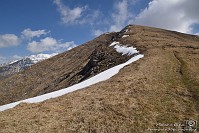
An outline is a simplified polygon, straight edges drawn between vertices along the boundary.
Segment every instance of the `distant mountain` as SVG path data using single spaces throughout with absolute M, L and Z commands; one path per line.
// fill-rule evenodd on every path
M 10 75 L 14 74 L 23 70 L 32 65 L 44 60 L 56 55 L 58 54 L 56 53 L 52 53 L 54 54 L 40 54 L 28 56 L 24 58 L 17 60 L 11 61 L 13 62 L 5 63 L 0 65 L 0 79 L 1 79 Z

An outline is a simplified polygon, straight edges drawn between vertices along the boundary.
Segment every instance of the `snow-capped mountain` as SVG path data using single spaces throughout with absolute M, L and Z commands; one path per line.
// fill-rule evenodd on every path
M 14 74 L 15 73 L 19 72 L 23 70 L 32 65 L 44 60 L 56 55 L 58 54 L 56 53 L 52 53 L 54 54 L 40 54 L 28 56 L 21 59 L 12 61 L 8 63 L 2 64 L 0 66 L 0 76 L 3 77 Z
M 32 55 L 26 58 L 29 58 L 34 64 L 38 62 L 49 58 L 54 56 L 58 54 L 59 53 L 55 53 L 51 54 L 42 54 Z

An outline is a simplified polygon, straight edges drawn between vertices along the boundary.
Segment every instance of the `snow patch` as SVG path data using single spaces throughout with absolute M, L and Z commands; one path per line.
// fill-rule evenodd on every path
M 66 94 L 72 92 L 89 86 L 95 84 L 99 82 L 104 81 L 110 78 L 118 73 L 120 69 L 121 69 L 125 66 L 130 64 L 138 60 L 143 57 L 145 56 L 140 54 L 131 58 L 131 59 L 124 63 L 111 68 L 105 71 L 100 73 L 93 77 L 82 82 L 69 87 L 64 89 L 49 93 L 39 96 L 31 98 L 16 102 L 8 104 L 1 106 L 0 107 L 0 111 L 4 111 L 5 110 L 10 109 L 23 102 L 30 103 L 36 103 L 41 102 L 48 99 L 53 98 L 55 98 Z
M 130 35 L 123 35 L 122 38 L 128 37 Z
M 15 61 L 11 61 L 9 64 L 9 65 L 13 64 L 18 61 L 20 60 L 13 60 Z
M 122 53 L 122 55 L 129 54 L 127 55 L 132 55 L 138 53 L 138 50 L 137 52 L 136 48 L 124 46 L 116 45 L 114 47 L 118 53 Z
M 122 53 L 122 55 L 129 54 L 127 55 L 132 55 L 135 54 L 140 52 L 135 49 L 137 48 L 132 47 L 128 47 L 124 45 L 122 45 L 118 42 L 115 41 L 108 46 L 114 46 L 114 47 L 118 53 Z
M 114 41 L 114 42 L 109 45 L 109 46 L 113 46 L 117 44 L 119 44 L 119 42 Z

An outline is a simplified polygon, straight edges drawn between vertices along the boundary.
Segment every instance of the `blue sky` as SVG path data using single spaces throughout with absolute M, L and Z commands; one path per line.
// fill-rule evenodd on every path
M 192 34 L 199 34 L 199 18 L 198 14 L 199 10 L 199 0 L 130 0 L 58 0 L 1 0 L 0 3 L 0 63 L 6 62 L 12 60 L 18 59 L 25 56 L 42 53 L 59 53 L 67 50 L 79 45 L 96 37 L 105 32 L 119 31 L 128 24 L 136 24 L 157 27 Z

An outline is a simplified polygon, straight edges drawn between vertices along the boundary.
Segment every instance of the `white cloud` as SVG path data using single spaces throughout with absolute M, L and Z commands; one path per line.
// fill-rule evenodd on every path
M 45 37 L 47 38 L 41 39 L 38 43 L 37 41 L 33 41 L 29 43 L 27 49 L 32 52 L 37 53 L 46 51 L 61 52 L 69 50 L 77 45 L 72 41 L 70 42 L 61 43 L 63 42 L 57 41 L 56 39 L 49 37 Z
M 135 23 L 137 24 L 151 26 L 173 30 L 186 33 L 192 33 L 193 31 L 193 25 L 195 24 L 199 24 L 199 14 L 198 16 L 199 8 L 199 1 L 197 0 L 166 0 L 168 1 L 162 0 L 154 0 L 149 3 L 148 7 L 143 10 L 136 18 L 134 22 Z
M 63 4 L 61 1 L 62 0 L 54 0 L 55 5 L 56 4 L 61 15 L 61 20 L 62 18 L 63 23 L 67 24 L 70 23 L 68 24 L 74 23 L 82 16 L 82 12 L 84 11 L 86 7 L 78 7 L 71 9 Z
M 40 42 L 34 41 L 30 42 L 28 45 L 28 50 L 32 52 L 41 52 L 50 50 L 51 48 L 57 44 L 57 41 L 53 38 L 47 37 L 45 38 L 40 40 Z
M 44 30 L 39 30 L 33 31 L 29 28 L 28 28 L 24 30 L 23 30 L 21 34 L 22 34 L 22 38 L 32 39 L 34 37 L 40 37 L 41 35 L 45 35 L 49 33 L 50 32 L 48 32 Z
M 92 30 L 93 36 L 97 36 L 101 34 L 101 33 L 108 32 L 116 32 L 121 30 L 127 25 L 130 23 L 134 16 L 129 7 L 137 3 L 140 0 L 122 0 L 120 1 L 115 3 L 113 9 L 114 9 L 113 13 L 106 15 L 107 16 L 111 16 L 110 18 L 106 17 L 105 17 L 104 21 L 100 21 L 103 26 L 101 26 L 100 27 L 100 29 L 95 28 L 95 29 Z M 102 27 L 104 28 L 102 29 L 101 27 Z
M 115 3 L 114 9 L 116 10 L 112 13 L 112 15 L 111 19 L 104 18 L 110 22 L 108 24 L 104 24 L 105 30 L 101 28 L 97 29 L 95 26 L 95 30 L 92 30 L 94 36 L 98 35 L 94 31 L 102 30 L 100 31 L 119 31 L 127 25 L 130 24 L 134 24 L 143 25 L 162 28 L 186 33 L 196 34 L 197 31 L 194 30 L 194 26 L 199 23 L 199 14 L 198 16 L 199 8 L 199 1 L 197 0 L 151 0 L 146 8 L 143 10 L 137 15 L 133 14 L 132 9 L 132 5 L 136 6 L 136 4 L 140 1 L 138 0 L 120 0 L 119 2 Z
M 0 47 L 7 47 L 16 46 L 20 44 L 20 40 L 16 35 L 12 34 L 3 34 L 5 35 L 0 35 Z
M 85 14 L 81 16 L 83 17 L 77 21 L 79 22 L 76 23 L 81 24 L 85 24 L 96 25 L 100 23 L 102 21 L 100 20 L 99 20 L 101 13 L 99 10 L 92 10 L 87 7 L 86 10 L 87 8 L 87 13 L 83 13 Z
M 17 55 L 13 55 L 12 59 L 13 57 L 13 61 L 15 59 L 22 59 L 24 57 Z
M 132 14 L 128 9 L 129 8 L 128 6 L 130 1 L 126 0 L 123 0 L 119 2 L 115 5 L 115 10 L 117 11 L 112 14 L 113 25 L 110 26 L 109 31 L 119 31 L 127 25 L 130 19 L 132 19 L 133 15 Z
M 86 4 L 86 6 L 71 8 L 63 4 L 61 0 L 54 0 L 55 5 L 56 4 L 61 15 L 61 19 L 63 23 L 67 25 L 70 24 L 88 24 L 93 25 L 94 23 L 98 18 L 98 17 L 100 14 L 99 10 L 93 10 L 89 9 L 89 8 Z
M 99 30 L 93 30 L 93 34 L 94 36 L 98 36 L 104 33 L 104 31 L 97 29 Z

